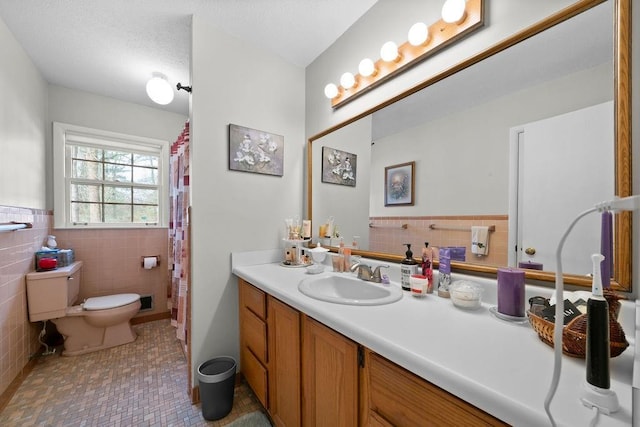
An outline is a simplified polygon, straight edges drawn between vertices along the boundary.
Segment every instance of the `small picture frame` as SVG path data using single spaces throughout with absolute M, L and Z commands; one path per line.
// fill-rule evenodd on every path
M 415 177 L 414 173 L 415 165 L 415 161 L 385 167 L 385 186 L 384 188 L 385 206 L 403 206 L 414 205 L 415 183 Z
M 322 146 L 322 182 L 355 187 L 357 174 L 357 155 L 325 146 Z
M 284 140 L 283 136 L 259 130 L 249 128 L 233 124 L 229 124 L 229 170 L 241 171 L 279 176 L 283 176 L 284 152 Z

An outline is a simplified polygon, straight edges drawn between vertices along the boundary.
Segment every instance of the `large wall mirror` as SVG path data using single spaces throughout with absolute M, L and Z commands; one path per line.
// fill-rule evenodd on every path
M 402 94 L 308 139 L 308 213 L 316 225 L 332 216 L 347 246 L 356 239 L 360 255 L 397 262 L 403 258 L 404 243 L 411 243 L 417 257 L 425 240 L 435 247 L 465 248 L 463 257 L 451 263 L 456 271 L 495 275 L 497 267 L 525 265 L 543 269 L 526 269 L 529 280 L 554 281 L 553 256 L 558 240 L 572 218 L 601 200 L 631 195 L 630 76 L 630 0 L 582 0 L 424 82 Z M 593 215 L 571 234 L 577 236 L 564 249 L 565 284 L 590 285 L 590 253 L 600 242 L 600 217 Z M 613 287 L 622 291 L 631 291 L 631 215 L 615 214 Z M 356 154 L 356 182 L 346 185 L 322 182 L 323 150 Z M 415 163 L 411 203 L 387 204 L 385 169 L 409 162 Z M 487 254 L 476 254 L 471 242 L 477 229 L 489 229 Z M 337 246 L 338 239 L 325 243 Z

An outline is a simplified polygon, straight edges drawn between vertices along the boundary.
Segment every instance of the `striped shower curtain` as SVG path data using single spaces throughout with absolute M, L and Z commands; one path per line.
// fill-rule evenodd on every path
M 172 144 L 170 160 L 170 211 L 169 240 L 170 268 L 174 267 L 171 273 L 171 294 L 169 299 L 171 306 L 171 322 L 177 329 L 176 335 L 182 343 L 186 355 L 189 337 L 187 327 L 188 321 L 188 295 L 190 288 L 189 214 L 189 122 L 186 122 L 182 132 L 176 141 Z

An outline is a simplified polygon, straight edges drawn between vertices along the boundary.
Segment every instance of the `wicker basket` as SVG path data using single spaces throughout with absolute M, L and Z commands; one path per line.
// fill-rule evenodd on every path
M 586 350 L 586 338 L 587 318 L 587 314 L 582 314 L 569 322 L 563 329 L 563 338 L 562 349 L 564 354 L 572 357 L 585 358 Z M 613 294 L 605 296 L 610 304 L 609 318 L 610 334 L 610 356 L 615 357 L 621 354 L 629 345 L 627 341 L 623 330 L 617 319 L 620 305 L 619 298 Z M 529 322 L 538 335 L 541 340 L 552 347 L 554 346 L 554 323 L 548 321 L 528 310 Z

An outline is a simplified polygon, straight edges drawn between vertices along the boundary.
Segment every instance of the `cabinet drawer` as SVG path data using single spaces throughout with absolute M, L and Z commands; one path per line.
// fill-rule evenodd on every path
M 261 320 L 266 320 L 266 294 L 259 289 L 239 278 L 240 286 L 240 301 L 241 305 L 247 308 L 257 315 Z
M 375 354 L 371 353 L 368 362 L 369 400 L 369 409 L 375 412 L 391 425 L 403 426 L 423 425 L 426 421 L 429 425 L 448 426 L 502 426 L 506 424 L 451 394 Z M 385 425 L 377 419 L 378 425 Z
M 267 327 L 265 322 L 257 317 L 253 312 L 243 308 L 243 316 L 242 332 L 245 344 L 263 364 L 267 364 Z
M 241 360 L 242 370 L 245 378 L 263 407 L 267 408 L 267 393 L 268 387 L 267 370 L 249 350 L 246 347 L 241 349 Z

